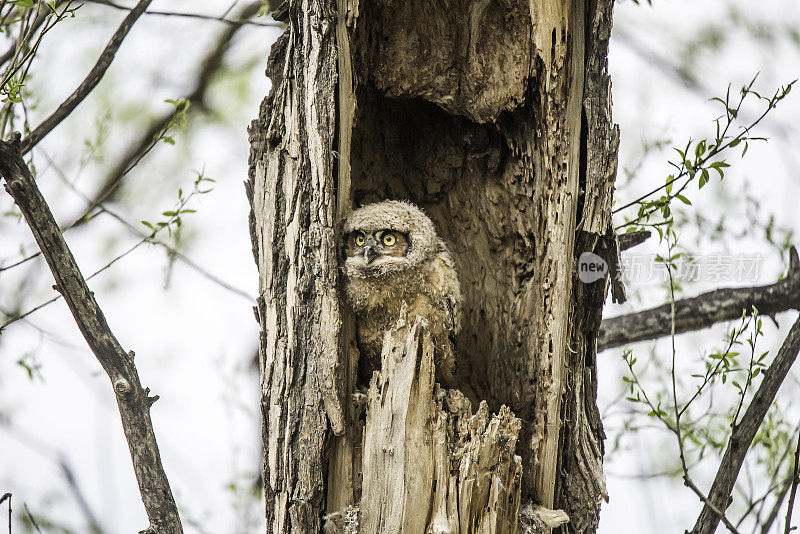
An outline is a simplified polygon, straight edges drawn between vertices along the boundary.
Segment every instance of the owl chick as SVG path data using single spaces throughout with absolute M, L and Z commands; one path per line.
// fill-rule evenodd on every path
M 398 201 L 386 201 L 365 206 L 353 212 L 346 220 L 343 227 L 344 247 L 344 269 L 347 299 L 355 312 L 358 342 L 362 357 L 361 374 L 365 379 L 380 367 L 384 332 L 396 325 L 403 303 L 407 306 L 408 317 L 412 322 L 418 317 L 424 318 L 435 347 L 434 357 L 437 381 L 447 387 L 452 387 L 455 362 L 453 342 L 460 328 L 461 314 L 461 292 L 453 261 L 445 244 L 437 235 L 432 221 L 423 211 L 411 203 Z

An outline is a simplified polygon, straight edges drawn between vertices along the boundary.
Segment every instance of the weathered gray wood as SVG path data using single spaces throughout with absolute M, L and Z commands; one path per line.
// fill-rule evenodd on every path
M 327 497 L 327 510 L 342 510 L 349 506 L 357 505 L 360 499 L 361 443 L 363 424 L 363 411 L 349 402 L 355 392 L 358 373 L 358 351 L 355 346 L 355 324 L 352 311 L 345 308 L 342 314 L 342 325 L 339 343 L 339 380 L 343 398 L 342 408 L 344 421 L 344 434 L 332 437 L 329 466 Z M 337 0 L 336 31 L 336 42 L 338 73 L 337 82 L 337 96 L 338 156 L 336 160 L 337 180 L 337 217 L 342 221 L 352 210 L 352 198 L 350 156 L 352 131 L 355 108 L 355 98 L 351 56 L 350 35 L 358 10 L 358 0 Z
M 396 329 L 388 333 L 382 355 L 382 371 L 372 379 L 368 393 L 367 416 L 364 434 L 361 512 L 361 532 L 365 534 L 389 534 L 407 532 L 425 532 L 430 509 L 434 470 L 433 461 L 434 380 L 433 349 L 428 336 L 422 336 L 421 324 L 407 325 L 401 321 Z
M 634 247 L 646 241 L 651 236 L 651 232 L 648 230 L 642 230 L 629 233 L 619 234 L 617 235 L 619 243 L 619 250 L 624 251 Z
M 289 28 L 273 47 L 269 66 L 273 87 L 251 129 L 250 179 L 248 188 L 252 209 L 251 229 L 259 272 L 259 301 L 257 310 L 261 328 L 260 354 L 266 509 L 268 533 L 320 532 L 324 507 L 326 452 L 329 424 L 338 434 L 344 430 L 338 377 L 340 315 L 337 291 L 336 210 L 334 159 L 336 70 L 335 21 L 336 6 L 334 0 L 306 0 L 288 3 Z
M 524 534 L 536 534 L 544 532 L 548 532 L 552 529 L 568 523 L 569 519 L 566 513 L 562 510 L 550 510 L 528 502 L 521 511 L 521 532 Z
M 509 534 L 518 532 L 521 491 L 521 458 L 514 453 L 521 423 L 505 405 L 492 417 L 483 401 L 477 413 L 473 416 L 469 400 L 456 390 L 441 391 L 434 383 L 433 347 L 423 323 L 407 324 L 404 316 L 385 338 L 381 371 L 374 375 L 369 388 L 363 450 L 363 477 L 360 532 L 364 534 L 418 533 Z
M 0 173 L 6 182 L 6 190 L 14 199 L 32 232 L 56 282 L 55 288 L 61 293 L 83 336 L 112 383 L 142 500 L 151 525 L 143 532 L 150 534 L 181 534 L 182 530 L 179 514 L 163 467 L 150 416 L 150 407 L 157 397 L 149 397 L 149 389 L 142 387 L 134 361 L 134 352 L 126 353 L 112 332 L 92 292 L 89 288 L 48 206 L 21 155 L 19 133 L 11 142 L 0 141 Z
M 604 435 L 597 405 L 596 340 L 607 291 L 606 283 L 602 280 L 587 284 L 577 279 L 577 271 L 572 271 L 573 291 L 569 311 L 570 331 L 566 354 L 569 379 L 564 381 L 564 402 L 557 485 L 556 504 L 568 514 L 570 521 L 566 526 L 566 531 L 578 533 L 594 532 L 597 527 L 601 502 L 607 497 L 602 465 Z M 611 84 L 607 69 L 607 55 L 612 23 L 613 1 L 589 0 L 586 4 L 586 20 L 585 87 L 583 99 L 585 122 L 581 139 L 583 156 L 580 189 L 584 192 L 580 205 L 574 253 L 576 257 L 585 252 L 592 252 L 604 258 L 611 267 L 617 263 L 619 248 L 611 220 L 611 204 L 617 167 L 617 152 L 619 144 L 619 131 L 611 117 Z M 625 298 L 621 286 L 613 290 L 616 299 Z

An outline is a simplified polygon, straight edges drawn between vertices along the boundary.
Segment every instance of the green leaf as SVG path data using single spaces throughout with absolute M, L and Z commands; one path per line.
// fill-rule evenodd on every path
M 724 171 L 721 169 L 726 168 L 731 166 L 727 163 L 723 161 L 718 161 L 710 164 L 709 167 L 715 170 L 719 173 L 721 179 L 725 178 L 724 177 Z
M 688 205 L 692 205 L 690 200 L 684 196 L 679 194 L 676 194 L 675 197 L 676 198 L 683 202 L 684 204 Z
M 706 147 L 706 144 L 704 140 L 701 140 L 697 145 L 695 151 L 695 155 L 696 159 L 699 159 L 705 151 Z

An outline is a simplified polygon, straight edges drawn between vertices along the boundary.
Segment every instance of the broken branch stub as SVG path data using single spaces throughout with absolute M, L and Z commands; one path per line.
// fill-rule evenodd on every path
M 384 340 L 381 371 L 374 374 L 369 387 L 363 453 L 360 534 L 419 533 L 503 534 L 519 532 L 522 460 L 515 452 L 521 422 L 505 405 L 493 416 L 484 401 L 473 416 L 470 402 L 459 390 L 441 390 L 435 385 L 434 346 L 422 320 L 411 323 L 402 316 L 395 328 L 387 332 Z

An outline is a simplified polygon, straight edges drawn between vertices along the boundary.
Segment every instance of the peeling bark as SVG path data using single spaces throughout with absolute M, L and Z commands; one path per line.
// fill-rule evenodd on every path
M 336 50 L 334 44 L 335 6 L 324 0 L 310 0 L 290 4 L 288 13 L 290 29 L 278 40 L 269 59 L 273 89 L 250 129 L 251 141 L 250 180 L 247 188 L 251 201 L 254 251 L 259 269 L 260 289 L 257 312 L 262 329 L 259 356 L 261 371 L 264 471 L 268 533 L 319 532 L 324 498 L 329 423 L 325 408 L 327 400 L 333 428 L 343 425 L 336 392 L 340 323 L 335 246 L 335 200 L 333 142 L 335 127 Z

